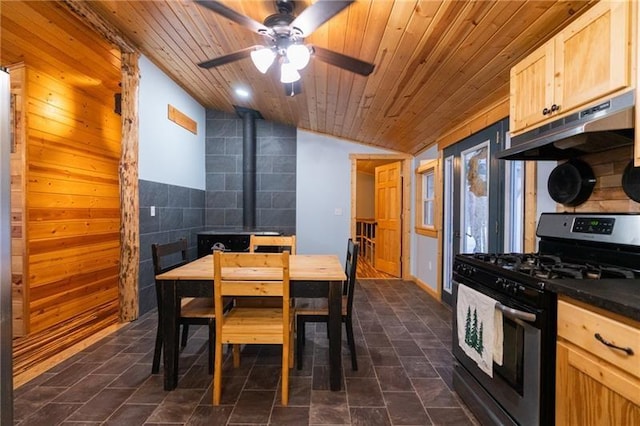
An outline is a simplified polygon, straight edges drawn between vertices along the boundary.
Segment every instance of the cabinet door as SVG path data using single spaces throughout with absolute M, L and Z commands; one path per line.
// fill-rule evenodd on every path
M 614 92 L 629 86 L 631 77 L 630 24 L 629 1 L 604 1 L 595 5 L 576 21 L 556 36 L 555 55 L 556 84 L 554 98 L 554 103 L 560 106 L 559 114 L 565 113 Z
M 636 378 L 623 372 L 610 364 L 570 344 L 558 341 L 557 349 L 556 424 L 565 426 L 574 425 L 640 425 L 640 381 Z
M 554 71 L 553 67 L 554 55 L 554 45 L 552 40 L 541 47 L 511 69 L 510 82 L 510 127 L 512 134 L 545 120 L 550 116 L 542 113 L 545 108 L 550 108 L 553 103 L 553 87 Z

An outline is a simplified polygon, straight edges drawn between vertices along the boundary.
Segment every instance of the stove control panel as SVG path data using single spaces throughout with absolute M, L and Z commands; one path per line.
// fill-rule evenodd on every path
M 640 248 L 640 213 L 542 213 L 539 219 L 536 235 L 542 239 L 565 240 L 570 242 L 581 241 L 590 241 L 600 243 L 610 244 L 616 247 L 620 245 L 633 246 Z
M 496 285 L 504 291 L 504 292 L 509 293 L 515 296 L 520 292 L 526 291 L 523 285 L 513 281 L 503 278 L 496 278 Z
M 612 235 L 615 219 L 613 218 L 584 217 L 583 217 L 576 217 L 573 224 L 572 232 L 607 235 Z
M 455 271 L 462 276 L 469 278 L 473 277 L 474 276 L 476 272 L 476 268 L 470 265 L 459 263 L 455 265 Z

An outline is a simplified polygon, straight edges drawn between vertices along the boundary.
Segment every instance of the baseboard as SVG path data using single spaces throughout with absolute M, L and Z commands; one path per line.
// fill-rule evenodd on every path
M 439 291 L 433 288 L 423 281 L 413 275 L 408 278 L 412 281 L 419 287 L 427 293 L 433 298 L 438 301 L 441 301 L 441 297 Z

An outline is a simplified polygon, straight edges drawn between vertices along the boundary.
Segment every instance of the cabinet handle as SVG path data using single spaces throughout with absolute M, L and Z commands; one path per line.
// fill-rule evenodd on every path
M 560 106 L 556 104 L 553 104 L 551 108 L 550 112 L 554 112 L 559 110 L 560 108 Z
M 594 337 L 599 341 L 605 345 L 612 348 L 620 350 L 626 353 L 627 355 L 632 356 L 634 353 L 631 347 L 623 347 L 617 346 L 614 344 L 604 339 L 599 333 L 595 333 Z
M 547 115 L 551 113 L 551 110 L 545 107 L 542 112 L 543 115 Z

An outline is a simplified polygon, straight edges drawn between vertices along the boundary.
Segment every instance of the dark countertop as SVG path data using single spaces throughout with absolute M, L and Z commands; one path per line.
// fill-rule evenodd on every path
M 640 322 L 640 280 L 636 279 L 617 280 L 619 279 L 580 280 L 564 279 L 562 280 L 551 280 L 546 283 L 546 288 L 560 295 L 564 295 L 572 298 L 633 319 Z

